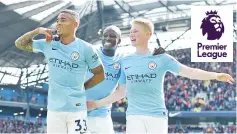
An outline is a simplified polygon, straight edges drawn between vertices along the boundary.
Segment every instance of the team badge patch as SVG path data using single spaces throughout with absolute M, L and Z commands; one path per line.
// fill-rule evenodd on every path
M 116 62 L 113 64 L 113 68 L 116 70 L 119 70 L 120 68 L 120 63 Z
M 72 51 L 71 57 L 73 61 L 74 59 L 74 61 L 79 59 L 80 56 L 78 52 L 74 51 L 73 53 Z
M 148 63 L 148 68 L 153 70 L 154 69 L 158 66 L 157 65 L 155 62 L 152 61 Z

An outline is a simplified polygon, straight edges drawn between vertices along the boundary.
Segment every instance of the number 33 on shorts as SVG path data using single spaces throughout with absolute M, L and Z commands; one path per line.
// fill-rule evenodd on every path
M 76 126 L 77 126 L 75 130 L 77 133 L 79 130 L 80 134 L 83 134 L 87 132 L 87 127 L 86 120 L 82 119 L 84 120 L 80 119 L 82 120 L 78 119 L 80 120 L 75 120 Z

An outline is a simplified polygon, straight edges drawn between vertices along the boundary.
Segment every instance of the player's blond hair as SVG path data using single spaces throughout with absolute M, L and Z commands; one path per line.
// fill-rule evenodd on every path
M 75 18 L 76 22 L 78 22 L 79 24 L 80 20 L 79 13 L 76 13 L 78 12 L 71 10 L 67 9 L 60 12 L 61 13 L 65 13 L 69 14 Z
M 152 33 L 151 34 L 155 33 L 154 32 L 154 25 L 152 21 L 148 19 L 142 18 L 137 18 L 133 20 L 132 20 L 131 24 L 133 25 L 134 24 L 139 24 L 143 26 L 145 30 L 147 30 Z

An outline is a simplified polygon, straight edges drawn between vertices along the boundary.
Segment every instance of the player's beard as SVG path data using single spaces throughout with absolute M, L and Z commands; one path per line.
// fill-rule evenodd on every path
M 62 36 L 62 30 L 60 29 L 61 30 L 57 30 L 57 34 L 58 36 Z

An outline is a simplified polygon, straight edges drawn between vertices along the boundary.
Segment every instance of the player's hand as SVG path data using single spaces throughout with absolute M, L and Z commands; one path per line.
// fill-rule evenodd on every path
M 155 48 L 152 54 L 153 55 L 157 55 L 162 54 L 166 52 L 164 48 L 161 47 L 157 48 L 159 49 Z
M 224 82 L 228 82 L 229 84 L 233 84 L 234 80 L 229 74 L 223 73 L 217 73 L 216 76 L 216 80 Z
M 92 100 L 88 100 L 87 103 L 87 110 L 90 111 L 97 108 L 98 107 L 98 103 L 97 102 Z
M 38 33 L 40 34 L 44 34 L 46 39 L 46 43 L 50 43 L 53 39 L 53 31 L 55 30 L 46 28 L 40 27 L 38 28 L 37 29 Z

